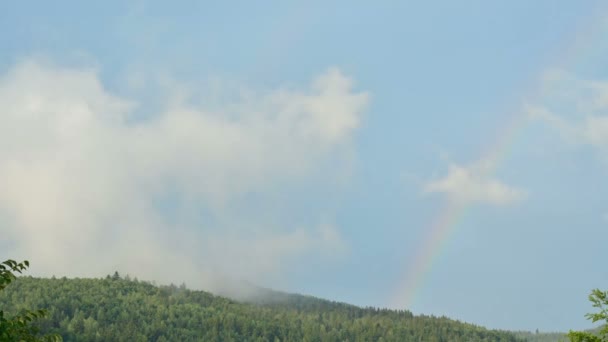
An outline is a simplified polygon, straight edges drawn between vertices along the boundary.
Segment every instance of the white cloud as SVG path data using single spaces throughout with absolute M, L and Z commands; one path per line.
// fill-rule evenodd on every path
M 556 114 L 545 107 L 526 105 L 524 109 L 530 118 L 544 122 L 556 129 L 564 140 L 570 143 L 577 144 L 588 145 L 602 149 L 608 148 L 608 115 L 600 114 L 589 114 L 575 121 L 569 121 Z
M 424 187 L 424 191 L 428 193 L 444 193 L 451 201 L 463 203 L 487 203 L 495 205 L 506 205 L 526 198 L 526 192 L 522 190 L 508 185 L 496 179 L 492 178 L 489 174 L 490 164 L 482 161 L 468 166 L 463 166 L 452 164 L 449 166 L 448 173 L 445 177 L 428 182 Z
M 583 124 L 581 134 L 584 139 L 591 145 L 604 148 L 608 148 L 608 115 L 604 116 L 590 116 L 586 118 Z
M 165 109 L 146 114 L 145 118 L 131 119 L 139 101 L 111 94 L 100 81 L 95 70 L 62 68 L 30 61 L 16 66 L 0 79 L 0 235 L 13 246 L 12 256 L 29 258 L 39 273 L 99 276 L 115 268 L 160 281 L 184 279 L 191 284 L 202 284 L 201 270 L 215 268 L 238 272 L 244 268 L 251 274 L 276 272 L 286 255 L 344 248 L 338 230 L 309 228 L 293 232 L 290 227 L 264 227 L 263 222 L 252 222 L 252 228 L 217 226 L 214 233 L 207 233 L 195 226 L 179 227 L 169 224 L 156 202 L 167 194 L 178 194 L 185 209 L 202 209 L 215 213 L 227 211 L 247 193 L 267 191 L 273 184 L 296 183 L 310 178 L 316 169 L 348 151 L 349 142 L 368 102 L 368 93 L 352 91 L 353 81 L 335 68 L 315 78 L 309 90 L 277 90 L 251 94 L 246 98 L 234 98 L 218 106 L 191 105 L 187 98 L 171 95 Z M 239 264 L 242 268 L 226 266 Z
M 608 149 L 608 81 L 588 80 L 583 80 L 565 72 L 552 71 L 547 77 L 543 78 L 543 91 L 538 103 L 524 105 L 524 110 L 530 118 L 544 122 L 557 130 L 566 142 L 592 146 L 602 150 Z
M 239 262 L 226 262 L 219 264 L 218 271 L 224 272 L 228 269 L 230 274 L 236 274 L 247 279 L 254 279 L 258 273 L 268 274 L 278 269 L 292 258 L 307 252 L 342 254 L 348 250 L 344 241 L 335 227 L 323 224 L 313 230 L 297 229 L 291 232 L 279 234 L 274 233 L 253 237 L 246 234 L 214 236 L 209 236 L 204 247 L 209 250 L 211 254 L 224 257 L 226 261 L 235 260 Z

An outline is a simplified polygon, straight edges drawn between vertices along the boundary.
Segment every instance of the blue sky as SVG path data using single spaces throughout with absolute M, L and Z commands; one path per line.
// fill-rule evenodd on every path
M 449 1 L 367 3 L 347 1 L 270 2 L 234 5 L 197 2 L 107 1 L 96 5 L 73 1 L 10 3 L 0 7 L 0 186 L 0 230 L 5 257 L 30 258 L 34 275 L 102 276 L 117 270 L 147 279 L 221 291 L 221 277 L 242 279 L 274 288 L 363 305 L 403 307 L 418 313 L 444 315 L 493 328 L 559 330 L 589 327 L 583 315 L 591 309 L 586 299 L 589 290 L 607 284 L 604 243 L 608 238 L 608 186 L 603 182 L 608 171 L 608 74 L 605 69 L 607 13 L 598 1 Z M 465 214 L 452 225 L 411 303 L 395 303 L 433 221 L 449 204 L 466 206 Z M 500 150 L 492 148 L 515 121 L 515 128 Z

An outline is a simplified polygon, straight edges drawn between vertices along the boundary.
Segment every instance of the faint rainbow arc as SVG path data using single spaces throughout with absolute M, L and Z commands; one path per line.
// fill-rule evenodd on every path
M 471 203 L 454 200 L 448 200 L 441 212 L 432 222 L 428 229 L 428 233 L 423 239 L 423 244 L 419 246 L 414 258 L 410 264 L 408 275 L 403 281 L 400 289 L 400 293 L 395 300 L 400 307 L 408 307 L 430 272 L 435 261 L 439 257 L 440 253 L 457 223 L 461 221 L 471 206 Z M 516 115 L 507 124 L 495 142 L 482 159 L 489 166 L 484 168 L 482 176 L 486 176 L 493 173 L 500 163 L 501 159 L 506 158 L 509 153 L 510 142 L 516 139 L 517 132 L 520 132 L 522 127 L 526 125 L 527 119 L 525 115 Z
M 433 264 L 437 261 L 444 246 L 457 225 L 465 216 L 472 204 L 470 203 L 448 200 L 438 216 L 430 224 L 428 230 L 409 265 L 407 274 L 401 282 L 397 291 L 397 295 L 393 297 L 389 306 L 409 309 L 432 269 Z M 592 20 L 582 21 L 583 23 L 563 46 L 562 50 L 550 65 L 562 67 L 574 66 L 576 61 L 582 60 L 591 53 L 590 48 L 594 47 L 593 43 L 598 34 L 608 26 L 608 6 L 599 4 Z M 495 140 L 485 152 L 481 153 L 482 159 L 489 166 L 484 168 L 482 176 L 487 176 L 493 174 L 503 160 L 509 155 L 510 147 L 517 139 L 517 135 L 526 125 L 528 121 L 526 114 L 519 110 L 516 114 L 512 115 Z M 534 99 L 540 97 L 543 90 L 536 86 L 531 86 L 524 99 Z M 538 83 L 536 75 L 534 83 Z

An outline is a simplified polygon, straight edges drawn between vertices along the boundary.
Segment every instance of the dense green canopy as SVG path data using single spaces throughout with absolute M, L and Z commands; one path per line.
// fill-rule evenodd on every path
M 37 322 L 43 332 L 58 333 L 67 341 L 426 341 L 522 341 L 510 333 L 491 330 L 441 317 L 414 316 L 411 312 L 359 307 L 298 295 L 280 294 L 269 292 L 256 303 L 240 303 L 202 291 L 191 291 L 182 286 L 156 286 L 146 282 L 124 279 L 117 275 L 103 279 L 47 279 L 21 277 L 0 293 L 0 307 L 9 312 L 17 312 L 23 308 L 42 308 L 48 310 L 48 317 Z

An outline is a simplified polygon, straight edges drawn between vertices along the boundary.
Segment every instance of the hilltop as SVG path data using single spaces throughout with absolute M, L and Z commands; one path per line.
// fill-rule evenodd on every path
M 121 278 L 116 276 L 99 279 L 82 279 L 21 277 L 0 294 L 0 307 L 13 314 L 24 308 L 43 308 L 49 311 L 48 317 L 38 323 L 43 332 L 58 333 L 67 341 L 430 341 L 525 341 L 509 332 L 492 330 L 444 317 L 414 315 L 410 312 L 373 308 L 363 308 L 348 304 L 329 301 L 313 297 L 262 289 L 259 296 L 247 302 L 237 301 L 202 291 L 189 290 L 184 285 L 157 286 L 147 282 Z

